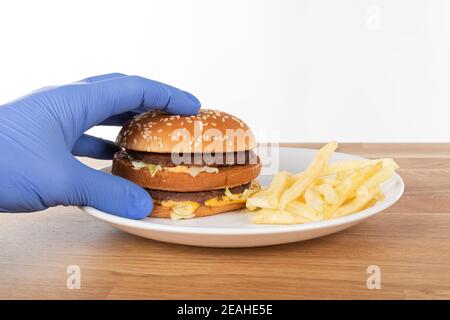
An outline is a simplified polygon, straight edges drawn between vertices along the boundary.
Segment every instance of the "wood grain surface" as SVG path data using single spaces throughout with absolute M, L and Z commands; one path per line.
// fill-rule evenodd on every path
M 58 207 L 31 214 L 0 214 L 0 298 L 46 299 L 51 298 L 74 299 L 90 298 L 101 299 L 185 299 L 223 298 L 244 299 L 391 299 L 450 299 L 450 144 L 340 144 L 339 151 L 370 157 L 394 157 L 401 167 L 399 171 L 406 184 L 405 194 L 396 205 L 357 226 L 333 235 L 309 241 L 269 247 L 246 249 L 217 249 L 182 246 L 158 242 L 127 234 L 93 218 L 74 207 Z M 81 289 L 68 290 L 66 286 L 68 265 L 78 265 L 81 269 Z M 371 264 L 381 268 L 381 289 L 368 289 L 366 283 L 368 277 L 367 268 Z M 99 168 L 109 163 L 84 159 L 89 165 Z M 322 144 L 286 144 L 293 147 L 316 147 Z

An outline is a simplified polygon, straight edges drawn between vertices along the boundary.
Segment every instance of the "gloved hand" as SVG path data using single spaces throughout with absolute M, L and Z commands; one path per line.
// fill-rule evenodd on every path
M 0 212 L 24 212 L 37 211 L 58 205 L 88 205 L 119 216 L 135 219 L 142 219 L 151 212 L 153 204 L 149 194 L 139 186 L 125 179 L 92 169 L 78 161 L 74 156 L 85 156 L 102 159 L 110 159 L 119 148 L 111 142 L 84 134 L 86 130 L 97 125 L 121 125 L 134 115 L 150 109 L 161 109 L 167 112 L 185 115 L 196 114 L 201 106 L 199 100 L 189 93 L 167 85 L 140 77 L 120 74 L 107 74 L 86 79 L 72 84 L 49 88 L 45 88 L 0 107 Z

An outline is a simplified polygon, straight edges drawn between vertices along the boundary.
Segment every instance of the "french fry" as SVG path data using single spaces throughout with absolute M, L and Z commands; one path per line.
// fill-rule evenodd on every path
M 246 204 L 246 208 L 251 211 L 258 209 L 258 208 L 273 209 L 269 202 L 268 198 L 267 189 L 266 190 L 262 190 L 253 195 L 249 198 L 247 199 Z
M 339 202 L 339 198 L 337 193 L 331 184 L 324 183 L 316 186 L 315 187 L 315 188 L 323 197 L 325 201 L 329 204 L 333 205 L 338 203 Z
M 337 161 L 327 165 L 323 171 L 323 175 L 329 175 L 335 173 L 346 171 L 355 170 L 359 169 L 372 163 L 372 160 L 366 159 L 360 159 L 356 160 L 345 160 Z
M 341 183 L 342 182 L 342 178 L 339 176 L 342 176 L 342 173 L 330 173 L 332 174 L 324 175 L 317 179 L 317 184 L 328 184 L 334 187 Z
M 368 208 L 384 198 L 381 189 L 381 184 L 390 178 L 400 166 L 391 158 L 372 160 L 349 160 L 339 161 L 329 164 L 328 160 L 337 146 L 336 142 L 331 142 L 319 150 L 312 162 L 305 171 L 293 175 L 284 171 L 275 175 L 269 187 L 252 195 L 247 201 L 246 207 L 250 210 L 254 210 L 252 219 L 253 223 L 289 224 L 305 223 L 324 220 L 344 216 Z
M 362 207 L 361 210 L 364 210 L 371 207 L 377 203 L 379 201 L 383 200 L 384 198 L 383 194 L 381 192 L 377 194 L 374 197 Z
M 298 224 L 311 222 L 300 215 L 294 214 L 290 212 L 284 211 L 280 211 L 277 209 L 262 209 L 257 211 L 252 214 L 252 222 L 258 224 L 268 224 L 266 223 L 275 224 Z
M 334 218 L 344 216 L 355 212 L 360 210 L 372 199 L 378 194 L 380 193 L 380 185 L 387 180 L 394 174 L 395 170 L 393 166 L 387 166 L 389 167 L 384 167 L 380 170 L 374 175 L 362 184 L 357 190 L 355 199 L 344 205 L 336 210 L 332 216 Z
M 271 208 L 277 208 L 279 204 L 280 198 L 283 192 L 292 185 L 293 181 L 292 175 L 288 171 L 283 171 L 277 173 L 274 177 L 267 191 L 267 198 Z
M 393 159 L 389 158 L 384 158 L 384 159 L 377 160 L 380 161 L 383 163 L 383 167 L 391 167 L 395 170 L 399 169 L 399 166 Z M 374 161 L 376 161 L 375 159 Z
M 364 192 L 363 188 L 365 188 L 369 190 L 373 190 L 387 180 L 392 177 L 395 172 L 395 171 L 394 167 L 388 166 L 390 167 L 384 167 L 380 170 L 363 184 L 358 190 L 357 195 L 358 197 L 358 192 Z
M 323 211 L 325 205 L 325 201 L 322 198 L 321 194 L 313 187 L 308 187 L 305 192 L 304 195 L 306 206 L 312 209 L 317 212 L 319 212 Z
M 318 176 L 320 176 L 329 159 L 334 151 L 337 147 L 337 143 L 335 141 L 329 143 L 322 148 L 317 152 L 316 156 L 313 161 L 303 173 L 301 174 L 299 179 L 288 189 L 281 195 L 279 208 L 283 211 L 288 203 L 293 200 L 303 195 L 309 185 L 311 185 Z
M 348 203 L 344 205 L 337 210 L 335 212 L 332 216 L 332 218 L 336 218 L 348 215 L 356 212 L 361 210 L 374 198 L 378 192 L 379 194 L 379 188 L 375 188 L 371 190 L 365 189 L 365 193 L 357 197 Z
M 368 179 L 382 169 L 382 162 L 377 163 L 361 168 L 357 170 L 351 175 L 348 176 L 340 185 L 336 187 L 337 201 L 333 205 L 327 206 L 324 210 L 324 215 L 325 219 L 331 218 L 336 211 L 343 205 L 346 200 L 353 197 L 359 187 Z
M 334 188 L 340 184 L 349 176 L 355 172 L 350 170 L 351 171 L 342 171 L 322 176 L 316 179 L 315 184 L 317 185 L 324 184 L 328 184 L 332 186 Z
M 396 171 L 399 167 L 398 165 L 392 158 L 385 158 L 381 159 L 372 160 L 368 159 L 346 160 L 337 161 L 327 165 L 323 171 L 323 175 L 329 175 L 338 173 L 348 171 L 356 170 L 361 168 L 381 161 L 383 164 L 383 166 L 391 166 L 395 168 Z
M 294 200 L 287 205 L 286 210 L 286 211 L 290 212 L 294 214 L 300 215 L 304 218 L 310 221 L 318 221 L 322 219 L 322 215 L 314 210 L 312 209 L 304 203 L 298 200 Z

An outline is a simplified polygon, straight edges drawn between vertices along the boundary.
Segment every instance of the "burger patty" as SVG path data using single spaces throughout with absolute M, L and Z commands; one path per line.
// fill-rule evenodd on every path
M 165 191 L 150 189 L 146 189 L 152 197 L 153 199 L 161 201 L 167 200 L 180 201 L 192 201 L 196 202 L 201 203 L 210 199 L 223 196 L 226 189 L 213 190 L 196 192 L 179 192 Z M 246 189 L 250 188 L 251 183 L 246 184 L 230 188 L 229 189 L 231 193 L 236 194 L 242 193 Z
M 228 153 L 206 154 L 196 153 L 186 154 L 178 156 L 174 155 L 172 160 L 172 153 L 157 153 L 126 150 L 126 153 L 134 159 L 151 164 L 160 165 L 164 167 L 174 167 L 178 165 L 201 166 L 209 166 L 214 167 L 238 165 L 254 164 L 258 163 L 257 155 L 252 151 L 232 152 Z

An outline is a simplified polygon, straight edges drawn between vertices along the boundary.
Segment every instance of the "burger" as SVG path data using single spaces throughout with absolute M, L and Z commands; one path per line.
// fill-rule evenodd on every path
M 255 181 L 261 170 L 260 159 L 253 150 L 256 145 L 254 135 L 245 122 L 235 116 L 218 110 L 200 109 L 199 114 L 188 116 L 168 114 L 158 111 L 151 111 L 137 115 L 125 124 L 118 135 L 116 142 L 122 149 L 114 155 L 112 173 L 132 181 L 148 191 L 154 202 L 153 211 L 149 213 L 151 217 L 179 219 L 207 216 L 243 208 L 248 197 L 260 190 L 259 184 Z

